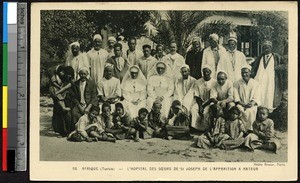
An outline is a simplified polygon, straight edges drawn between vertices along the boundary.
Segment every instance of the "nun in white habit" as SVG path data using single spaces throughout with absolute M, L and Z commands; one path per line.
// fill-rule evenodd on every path
M 161 112 L 164 117 L 168 116 L 168 112 L 170 109 L 171 103 L 173 99 L 174 87 L 174 82 L 173 73 L 169 67 L 165 63 L 160 61 L 155 64 L 153 68 L 149 71 L 148 78 L 147 92 L 148 94 L 147 103 L 147 107 L 150 111 L 154 101 L 157 100 L 161 101 L 162 105 L 162 109 Z
M 123 104 L 125 108 L 125 110 L 129 112 L 132 117 L 137 117 L 139 109 L 144 108 L 146 107 L 147 89 L 147 81 L 145 77 L 137 65 L 132 65 L 129 69 L 124 76 L 124 77 L 121 84 L 122 94 L 123 98 L 124 96 Z

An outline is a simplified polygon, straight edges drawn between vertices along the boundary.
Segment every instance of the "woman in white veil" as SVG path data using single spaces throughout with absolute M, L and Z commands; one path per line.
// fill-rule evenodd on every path
M 147 81 L 145 77 L 138 66 L 136 65 L 132 65 L 125 74 L 121 84 L 122 94 L 124 98 L 123 104 L 125 108 L 130 114 L 133 117 L 137 117 L 139 108 L 145 108 L 146 106 L 147 90 Z
M 148 80 L 147 91 L 148 95 L 147 102 L 147 108 L 150 110 L 152 106 L 154 101 L 157 100 L 161 101 L 162 105 L 162 111 L 161 109 L 162 116 L 166 117 L 170 108 L 173 99 L 174 87 L 174 75 L 171 69 L 164 62 L 158 61 L 149 72 L 148 75 Z

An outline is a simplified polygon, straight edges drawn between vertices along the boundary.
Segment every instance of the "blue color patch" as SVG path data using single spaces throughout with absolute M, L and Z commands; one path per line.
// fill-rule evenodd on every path
M 7 7 L 8 3 L 6 2 L 4 2 L 3 5 L 3 43 L 7 43 L 8 39 L 8 32 L 7 17 Z

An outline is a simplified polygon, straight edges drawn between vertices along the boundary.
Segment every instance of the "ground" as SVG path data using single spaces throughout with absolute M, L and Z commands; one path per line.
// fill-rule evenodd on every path
M 190 140 L 165 140 L 156 138 L 144 140 L 141 139 L 140 142 L 135 142 L 127 140 L 122 140 L 115 143 L 107 142 L 94 142 L 90 143 L 84 142 L 70 142 L 65 139 L 67 138 L 57 138 L 58 134 L 54 133 L 51 128 L 52 106 L 52 100 L 48 97 L 41 97 L 40 102 L 41 107 L 40 120 L 40 160 L 43 161 L 157 161 L 190 162 L 287 162 L 287 133 L 276 132 L 278 137 L 281 139 L 282 147 L 276 154 L 271 152 L 260 150 L 255 150 L 255 152 L 248 152 L 242 149 L 239 149 L 227 151 L 218 149 L 200 149 L 194 145 L 199 135 L 193 134 L 194 138 Z

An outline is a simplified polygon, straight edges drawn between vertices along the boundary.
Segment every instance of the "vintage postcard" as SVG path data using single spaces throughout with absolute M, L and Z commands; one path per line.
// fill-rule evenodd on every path
M 296 2 L 146 2 L 52 3 L 31 3 L 30 102 L 30 180 L 112 181 L 123 180 L 174 180 L 199 181 L 203 180 L 250 181 L 297 180 L 297 98 L 298 15 Z

